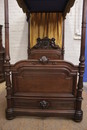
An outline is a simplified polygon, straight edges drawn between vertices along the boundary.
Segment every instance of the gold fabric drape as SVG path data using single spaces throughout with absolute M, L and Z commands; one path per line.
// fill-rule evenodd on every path
M 36 40 L 38 37 L 42 38 L 46 37 L 51 38 L 55 38 L 56 42 L 56 44 L 58 44 L 61 48 L 62 46 L 62 24 L 63 18 L 61 13 L 32 13 L 30 17 L 31 17 L 30 20 L 31 18 L 30 23 L 30 47 L 33 47 L 36 43 L 37 41 Z

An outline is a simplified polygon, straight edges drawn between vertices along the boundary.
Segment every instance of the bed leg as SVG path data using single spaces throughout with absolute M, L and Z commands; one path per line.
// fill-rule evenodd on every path
M 83 111 L 82 110 L 80 111 L 76 111 L 74 118 L 74 121 L 77 122 L 81 122 L 83 118 Z
M 15 118 L 13 109 L 11 107 L 10 109 L 6 109 L 6 118 L 7 120 L 11 120 Z
M 7 103 L 6 116 L 7 119 L 12 119 L 13 118 L 13 114 L 12 103 L 12 90 L 10 76 L 10 62 L 9 61 L 5 63 L 5 74 L 6 86 L 7 96 L 6 94 Z
M 81 109 L 83 97 L 82 99 L 83 84 L 83 80 L 84 68 L 84 59 L 83 56 L 80 60 L 79 69 L 79 76 L 78 87 L 77 92 L 76 105 L 76 110 L 75 114 L 74 119 L 76 122 L 80 122 L 82 120 L 83 116 L 83 111 Z

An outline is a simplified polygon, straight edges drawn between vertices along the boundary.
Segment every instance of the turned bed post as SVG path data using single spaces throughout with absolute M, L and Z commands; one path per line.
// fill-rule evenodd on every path
M 8 0 L 4 0 L 4 4 L 5 16 L 5 74 L 6 84 L 7 88 L 6 86 L 7 93 L 7 97 L 6 95 L 7 101 L 7 106 L 6 113 L 6 117 L 7 119 L 11 119 L 12 117 L 12 111 L 13 113 L 12 109 L 11 96 L 11 88 L 10 73 L 10 62 L 9 47 L 9 20 L 8 5 Z
M 81 52 L 79 62 L 80 60 L 79 67 L 79 79 L 78 83 L 77 98 L 76 112 L 75 115 L 75 121 L 81 121 L 83 116 L 83 113 L 81 109 L 82 99 L 83 84 L 83 78 L 85 63 L 85 46 L 86 32 L 86 27 L 87 21 L 86 23 L 87 15 L 87 0 L 83 0 L 83 10 L 82 25 L 82 29 L 81 44 Z
M 62 30 L 62 57 L 64 61 L 64 38 L 65 34 L 64 36 L 65 32 L 65 18 L 63 18 L 63 22 L 62 27 L 63 25 Z
M 28 22 L 28 58 L 29 60 L 30 50 L 30 13 L 29 11 L 27 20 Z

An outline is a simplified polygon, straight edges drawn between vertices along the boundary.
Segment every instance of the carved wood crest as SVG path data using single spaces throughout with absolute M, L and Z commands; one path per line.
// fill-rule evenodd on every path
M 37 42 L 35 46 L 34 45 L 33 49 L 60 49 L 60 47 L 59 46 L 55 44 L 55 38 L 50 39 L 47 37 L 46 37 L 42 39 L 41 38 L 37 38 Z

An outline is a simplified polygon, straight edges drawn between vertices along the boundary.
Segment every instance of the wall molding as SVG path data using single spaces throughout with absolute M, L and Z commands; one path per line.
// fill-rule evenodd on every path
M 75 22 L 74 35 L 74 39 L 77 40 L 81 40 L 81 31 L 82 17 L 82 13 L 83 1 L 81 0 L 76 0 L 75 5 Z

